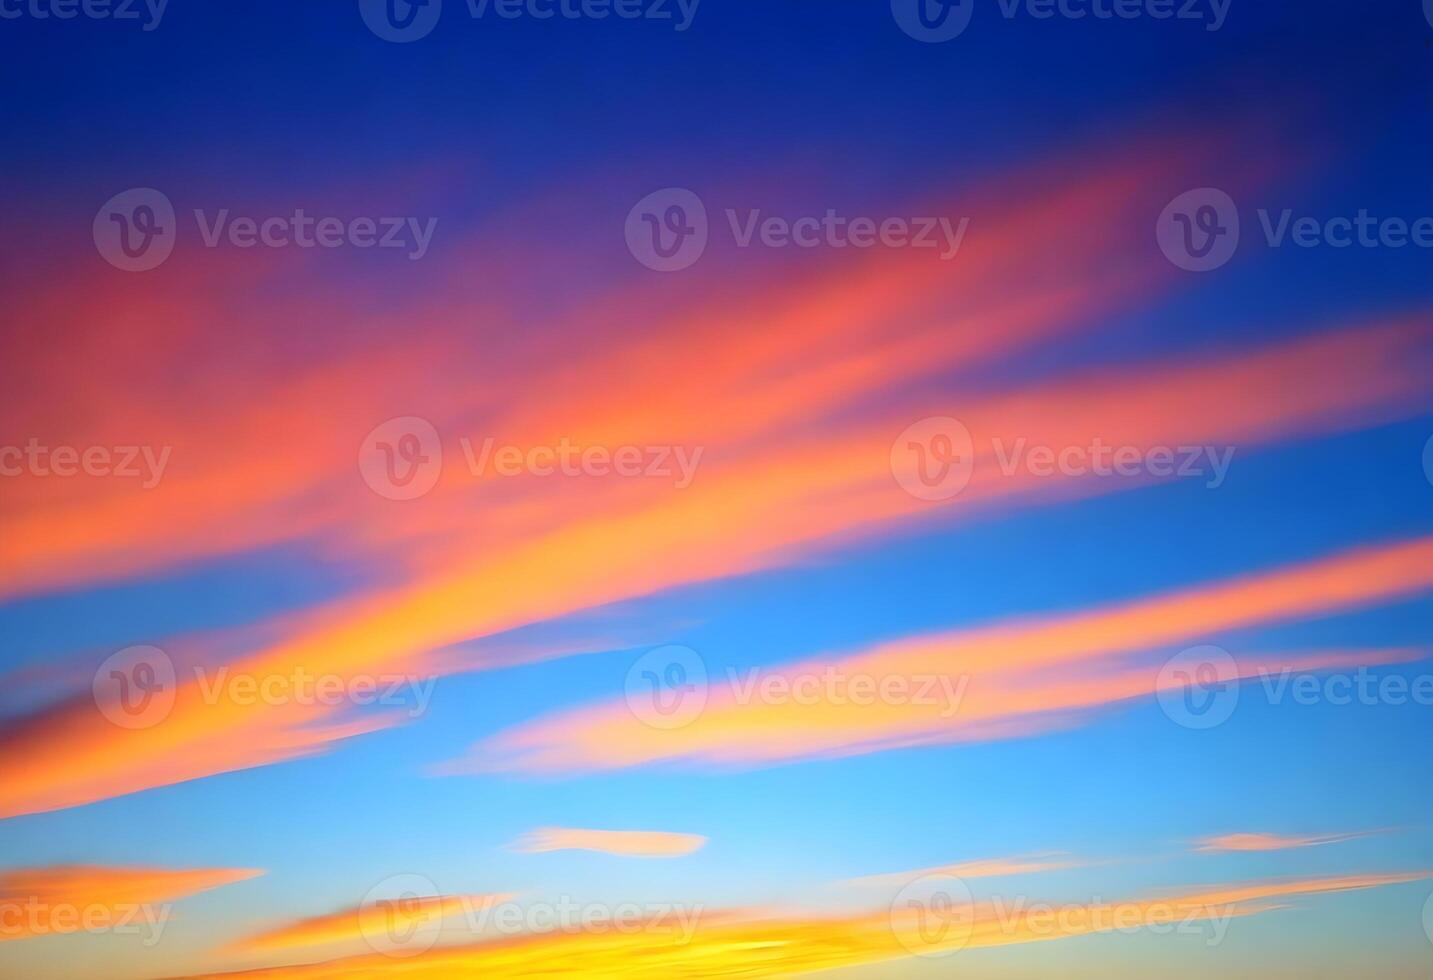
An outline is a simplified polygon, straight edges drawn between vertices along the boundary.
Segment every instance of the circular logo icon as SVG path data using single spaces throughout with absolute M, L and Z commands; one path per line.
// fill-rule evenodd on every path
M 1219 647 L 1204 645 L 1186 650 L 1170 658 L 1160 670 L 1156 683 L 1156 695 L 1166 716 L 1183 727 L 1196 730 L 1210 729 L 1223 723 L 1232 715 L 1238 703 L 1240 678 L 1237 664 L 1231 655 Z
M 132 730 L 148 729 L 163 722 L 172 711 L 177 695 L 177 675 L 173 660 L 162 650 L 154 646 L 140 645 L 126 648 L 111 655 L 99 667 L 92 680 L 92 692 L 96 705 L 104 717 L 117 726 Z
M 406 43 L 422 39 L 434 29 L 441 14 L 442 0 L 359 0 L 359 8 L 362 19 L 372 33 L 383 40 L 396 43 Z
M 1423 908 L 1423 925 L 1425 934 L 1431 944 L 1433 941 L 1433 894 L 1430 895 Z M 1433 0 L 1428 1 L 1433 4 Z
M 627 672 L 624 697 L 631 713 L 645 724 L 656 729 L 669 730 L 684 727 L 694 721 L 705 709 L 709 692 L 706 666 L 702 657 L 689 647 L 669 645 L 652 650 L 638 659 Z
M 440 436 L 434 426 L 425 419 L 414 417 L 401 417 L 387 421 L 370 432 L 363 442 L 358 455 L 359 470 L 365 482 L 376 493 L 388 499 L 404 501 L 422 497 L 432 490 L 441 475 L 443 454 Z
M 131 272 L 140 272 L 152 270 L 167 260 L 176 244 L 177 222 L 172 202 L 161 192 L 151 188 L 134 188 L 115 195 L 99 209 L 93 223 L 93 238 L 100 255 L 114 267 Z
M 422 875 L 403 874 L 389 877 L 376 885 L 367 892 L 359 908 L 359 927 L 365 941 L 374 951 L 396 958 L 415 956 L 429 950 L 440 937 L 443 919 L 449 910 L 433 882 Z
M 931 417 L 909 426 L 893 443 L 890 454 L 891 471 L 897 483 L 912 496 L 928 501 L 948 500 L 961 493 L 968 485 L 973 475 L 975 454 L 973 438 L 968 428 L 958 420 L 948 417 Z
M 1184 270 L 1196 272 L 1212 271 L 1226 264 L 1236 252 L 1240 236 L 1240 220 L 1237 206 L 1228 194 L 1216 188 L 1199 188 L 1182 193 L 1169 203 L 1159 217 L 1156 230 L 1158 245 L 1171 263 Z
M 1423 455 L 1423 466 L 1426 477 L 1430 484 L 1433 484 L 1433 437 L 1430 437 L 1424 448 Z
M 891 7 L 896 22 L 908 36 L 926 43 L 942 43 L 956 38 L 966 30 L 970 23 L 973 12 L 974 0 L 891 0 Z
M 937 872 L 912 881 L 898 892 L 890 907 L 890 919 L 893 933 L 900 944 L 914 955 L 929 958 L 950 956 L 964 948 L 971 940 L 975 916 L 973 896 L 966 882 L 954 874 Z
M 1431 26 L 1433 26 L 1433 0 L 1423 0 L 1423 4 L 1426 18 Z
M 692 191 L 680 188 L 667 188 L 647 195 L 630 210 L 625 226 L 627 248 L 637 260 L 650 269 L 663 272 L 676 272 L 690 267 L 702 257 L 708 244 L 709 228 L 706 209 L 700 198 Z

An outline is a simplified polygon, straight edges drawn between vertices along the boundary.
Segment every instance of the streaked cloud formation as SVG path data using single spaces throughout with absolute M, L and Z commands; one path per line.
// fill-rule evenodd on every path
M 822 702 L 813 704 L 740 702 L 732 691 L 715 686 L 703 712 L 683 727 L 660 729 L 645 724 L 622 702 L 560 713 L 510 730 L 480 745 L 471 760 L 476 767 L 546 772 L 618 768 L 675 759 L 711 764 L 759 765 L 812 757 L 851 755 L 911 746 L 1009 737 L 1047 730 L 1096 708 L 1157 692 L 1159 663 L 1133 659 L 1135 655 L 1234 629 L 1331 614 L 1390 601 L 1433 588 L 1433 536 L 1355 550 L 1296 565 L 1076 613 L 1024 619 L 897 641 L 832 661 L 808 661 L 781 669 L 788 676 L 826 671 L 873 677 L 939 675 L 971 678 L 957 713 L 948 717 L 943 704 Z M 1240 677 L 1287 669 L 1305 671 L 1405 662 L 1424 655 L 1410 650 L 1354 650 L 1239 657 Z
M 911 956 L 1061 939 L 1112 931 L 1210 923 L 1211 930 L 1235 918 L 1271 911 L 1293 898 L 1367 889 L 1425 879 L 1425 873 L 1400 873 L 1250 882 L 1118 903 L 1053 906 L 1042 903 L 998 903 L 943 910 L 934 922 L 922 907 L 820 918 L 730 913 L 707 915 L 687 943 L 668 930 L 630 935 L 591 932 L 543 934 L 455 947 L 441 947 L 404 959 L 374 955 L 260 970 L 243 974 L 256 980 L 341 980 L 352 977 L 439 980 L 470 974 L 501 980 L 549 976 L 556 963 L 569 975 L 617 980 L 665 980 L 676 975 L 691 980 L 713 980 L 735 976 L 783 976 L 903 959 Z
M 1265 833 L 1233 833 L 1205 838 L 1198 842 L 1196 849 L 1203 852 L 1240 852 L 1281 850 L 1333 844 L 1371 836 L 1381 831 L 1366 831 L 1337 834 L 1300 836 Z
M 508 900 L 510 895 L 464 895 L 460 896 L 415 896 L 377 899 L 362 905 L 280 926 L 252 935 L 232 944 L 231 950 L 243 953 L 265 953 L 364 941 L 379 947 L 388 936 L 410 934 L 419 929 L 432 927 L 446 918 L 466 915 L 472 909 Z
M 918 878 L 934 875 L 950 875 L 963 879 L 974 879 L 1031 874 L 1082 867 L 1088 864 L 1062 855 L 1040 855 L 1035 856 L 974 860 L 904 872 L 890 873 L 846 879 L 842 884 L 857 886 L 899 886 Z
M 668 858 L 684 856 L 696 852 L 708 842 L 706 837 L 694 834 L 648 831 L 615 831 L 548 827 L 535 830 L 525 835 L 514 844 L 514 849 L 526 853 L 543 853 L 566 850 L 585 850 L 618 856 L 647 858 Z
M 171 869 L 71 865 L 11 870 L 0 874 L 0 942 L 76 930 L 76 921 L 109 919 L 114 922 L 131 915 L 137 907 L 170 902 L 225 885 L 258 877 L 263 871 L 244 869 Z

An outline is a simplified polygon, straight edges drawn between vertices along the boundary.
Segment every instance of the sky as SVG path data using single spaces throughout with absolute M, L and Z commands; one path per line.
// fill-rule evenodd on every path
M 1433 82 L 1433 4 L 1216 0 L 792 0 L 334 0 L 307 4 L 0 0 L 4 215 L 0 246 L 0 978 L 89 978 L 816 977 L 1423 977 L 1433 961 L 1433 187 L 1426 178 Z

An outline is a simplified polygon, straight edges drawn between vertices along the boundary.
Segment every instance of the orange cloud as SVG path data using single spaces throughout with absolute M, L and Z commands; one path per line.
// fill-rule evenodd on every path
M 535 830 L 526 835 L 513 846 L 524 853 L 542 853 L 566 850 L 586 850 L 618 856 L 648 858 L 668 858 L 684 856 L 695 852 L 707 844 L 708 838 L 694 834 L 647 831 L 609 831 L 549 827 Z
M 1233 833 L 1205 838 L 1197 842 L 1196 850 L 1203 852 L 1245 852 L 1282 850 L 1339 843 L 1370 836 L 1380 832 L 1374 831 L 1306 836 L 1291 836 L 1263 833 Z
M 905 872 L 865 876 L 845 880 L 841 884 L 859 886 L 877 886 L 898 885 L 928 876 L 954 876 L 963 880 L 1022 875 L 1084 867 L 1086 863 L 1056 855 L 1043 855 L 1034 857 L 1019 857 L 975 860 Z
M 442 920 L 466 914 L 472 909 L 508 900 L 510 895 L 416 896 L 378 899 L 359 906 L 302 920 L 259 933 L 238 941 L 230 947 L 233 951 L 243 953 L 265 953 L 363 941 L 381 951 L 393 936 L 410 936 L 417 931 L 436 928 Z
M 815 684 L 811 698 L 764 698 L 719 681 L 707 687 L 704 708 L 685 725 L 651 727 L 626 703 L 611 703 L 561 713 L 510 729 L 481 744 L 471 761 L 473 768 L 548 771 L 607 769 L 675 759 L 712 763 L 759 764 L 814 757 L 849 755 L 917 745 L 992 739 L 1036 732 L 1069 720 L 1073 713 L 1157 693 L 1159 665 L 1129 661 L 1134 654 L 1235 629 L 1357 609 L 1433 589 L 1433 536 L 1347 552 L 1316 561 L 1078 613 L 1009 621 L 887 643 L 843 658 L 802 662 L 770 672 L 793 691 L 807 678 L 832 676 L 879 692 L 894 678 L 904 695 L 858 697 Z M 1241 678 L 1284 669 L 1318 670 L 1416 659 L 1417 651 L 1353 651 L 1247 658 L 1238 666 Z
M 438 669 L 427 654 L 443 647 L 663 589 L 783 564 L 810 548 L 934 511 L 896 486 L 890 471 L 890 443 L 912 416 L 907 408 L 880 421 L 836 430 L 800 428 L 712 458 L 699 481 L 679 493 L 649 481 L 546 481 L 532 494 L 476 510 L 463 495 L 404 505 L 422 532 L 406 544 L 409 574 L 398 584 L 284 620 L 280 641 L 234 664 L 233 671 L 257 676 L 411 674 Z M 959 412 L 975 433 L 1021 436 L 1055 445 L 1088 445 L 1093 438 L 1133 446 L 1260 443 L 1396 415 L 1426 382 L 1416 353 L 1427 331 L 1418 323 L 1398 323 L 1281 344 L 1262 351 L 1172 366 L 1142 366 L 1039 385 L 1030 390 L 974 400 Z M 85 700 L 61 706 L 0 730 L 0 745 L 13 762 L 0 773 L 0 817 L 59 808 L 317 752 L 336 741 L 393 723 L 391 717 L 343 717 L 336 709 L 292 704 L 213 703 L 196 684 L 182 679 L 166 721 L 149 729 L 118 732 Z M 969 486 L 946 510 L 954 516 L 1005 503 L 1111 491 L 1132 482 L 1006 475 L 985 455 Z M 1087 706 L 1148 691 L 1146 678 L 1133 672 L 1120 681 L 1124 694 L 1076 678 L 1043 696 L 1026 686 L 1020 705 L 990 711 L 994 723 L 1043 709 Z M 912 716 L 868 711 L 849 732 L 870 731 L 879 742 L 930 739 L 931 732 L 899 733 Z M 1213 596 L 1182 614 L 1179 634 L 1208 632 L 1238 607 L 1218 608 L 1232 596 Z M 620 725 L 603 744 L 568 749 L 649 757 L 651 741 L 631 750 Z M 748 731 L 758 756 L 780 750 L 779 744 Z M 832 715 L 830 727 L 835 750 L 850 740 L 836 731 L 847 723 Z M 1382 583 L 1359 602 L 1398 592 L 1397 583 Z M 948 666 L 949 655 L 937 642 L 926 658 Z M 800 750 L 825 751 L 802 735 L 794 744 Z M 712 712 L 699 731 L 716 733 Z
M 1427 873 L 1359 875 L 1248 883 L 1117 903 L 1055 905 L 1022 901 L 943 906 L 917 899 L 888 911 L 819 918 L 728 913 L 707 915 L 688 938 L 666 928 L 635 933 L 603 932 L 548 933 L 460 946 L 442 946 L 406 959 L 372 955 L 245 972 L 254 980 L 340 980 L 354 977 L 441 980 L 455 976 L 480 975 L 491 980 L 513 980 L 548 974 L 560 963 L 562 972 L 597 980 L 713 980 L 735 976 L 788 976 L 922 956 L 954 955 L 965 949 L 979 949 L 1118 931 L 1195 929 L 1208 922 L 1206 934 L 1217 943 L 1231 920 L 1280 908 L 1277 900 L 1389 886 L 1428 878 Z
M 74 865 L 14 870 L 0 874 L 0 942 L 70 932 L 120 928 L 144 920 L 152 920 L 155 912 L 167 918 L 167 910 L 150 908 L 220 886 L 260 876 L 262 871 L 241 869 L 202 869 L 174 870 L 147 868 L 86 866 Z

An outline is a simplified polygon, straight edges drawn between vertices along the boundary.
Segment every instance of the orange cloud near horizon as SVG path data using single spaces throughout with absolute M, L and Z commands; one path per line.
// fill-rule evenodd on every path
M 141 906 L 167 903 L 221 886 L 258 877 L 264 872 L 251 869 L 170 869 L 76 865 L 65 865 L 11 870 L 0 874 L 0 942 L 73 931 L 76 923 L 104 915 L 112 918 Z
M 564 972 L 598 980 L 718 980 L 735 976 L 789 976 L 924 956 L 953 956 L 967 949 L 982 949 L 1119 931 L 1199 929 L 1206 923 L 1217 941 L 1232 921 L 1285 907 L 1278 900 L 1306 896 L 1327 895 L 1414 882 L 1431 877 L 1427 871 L 1249 882 L 1116 903 L 1064 904 L 998 901 L 943 906 L 931 901 L 853 915 L 814 917 L 729 911 L 704 915 L 689 936 L 665 929 L 628 933 L 585 931 L 536 934 L 460 946 L 439 946 L 405 959 L 373 955 L 247 971 L 242 975 L 253 980 L 379 980 L 390 976 L 407 980 L 446 980 L 454 976 L 479 975 L 489 980 L 525 980 L 550 974 L 559 962 Z M 238 975 L 206 974 L 204 980 Z
M 556 827 L 547 827 L 537 829 L 525 835 L 514 844 L 514 849 L 524 853 L 544 853 L 567 850 L 581 850 L 626 857 L 653 858 L 671 858 L 689 855 L 703 847 L 709 841 L 705 836 L 673 832 L 592 830 Z
M 437 927 L 442 920 L 466 914 L 472 909 L 509 900 L 511 895 L 421 895 L 378 899 L 333 913 L 311 917 L 254 934 L 234 942 L 228 947 L 230 951 L 243 954 L 266 953 L 348 943 L 364 942 L 379 950 L 393 944 L 392 936 L 411 936 L 420 930 Z

